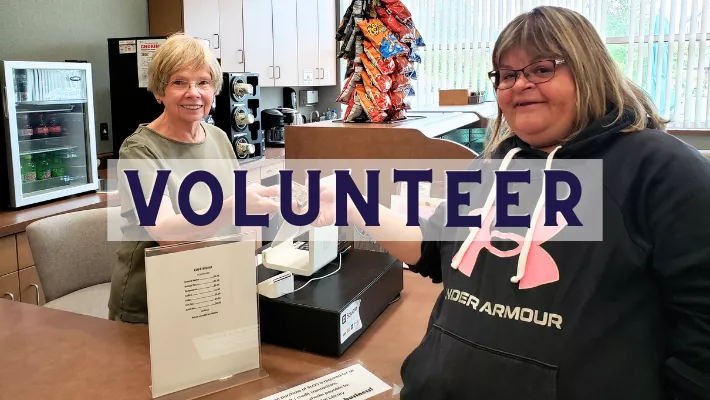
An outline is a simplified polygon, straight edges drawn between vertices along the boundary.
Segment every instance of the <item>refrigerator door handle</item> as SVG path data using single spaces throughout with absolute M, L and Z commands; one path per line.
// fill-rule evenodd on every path
M 7 88 L 3 86 L 2 91 L 3 96 L 4 114 L 5 118 L 9 118 L 9 114 L 7 96 Z

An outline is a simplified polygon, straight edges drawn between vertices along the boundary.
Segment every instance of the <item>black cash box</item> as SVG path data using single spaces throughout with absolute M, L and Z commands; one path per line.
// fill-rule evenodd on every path
M 403 288 L 403 270 L 401 261 L 386 253 L 365 250 L 351 249 L 342 255 L 342 266 L 340 272 L 321 280 L 313 281 L 301 290 L 273 299 L 259 295 L 259 307 L 261 342 L 333 357 L 340 357 L 400 294 Z M 338 268 L 338 257 L 311 277 L 294 276 L 294 289 L 298 289 L 310 279 L 327 275 Z M 280 273 L 258 265 L 258 281 L 261 282 Z

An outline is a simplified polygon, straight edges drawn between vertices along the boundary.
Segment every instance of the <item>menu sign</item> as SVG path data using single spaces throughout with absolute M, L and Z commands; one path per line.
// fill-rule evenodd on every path
M 260 368 L 256 273 L 255 245 L 253 241 L 240 242 L 192 244 L 173 246 L 162 252 L 158 249 L 149 249 L 146 253 L 146 276 L 149 324 L 152 388 L 153 397 L 157 397 Z

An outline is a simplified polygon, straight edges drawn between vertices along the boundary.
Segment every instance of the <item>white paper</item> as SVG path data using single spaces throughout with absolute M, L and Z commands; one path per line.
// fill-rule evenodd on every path
M 303 72 L 303 76 L 304 84 L 307 85 L 312 85 L 313 83 L 314 74 L 312 69 L 304 69 Z
M 136 53 L 136 40 L 120 40 L 119 43 L 119 54 L 125 54 Z
M 141 39 L 137 41 L 138 46 L 137 61 L 139 87 L 147 88 L 148 80 L 148 68 L 155 53 L 163 42 L 164 43 L 166 39 Z
M 225 243 L 208 247 L 146 257 L 146 275 L 149 323 L 152 387 L 153 396 L 157 397 L 229 376 L 259 368 L 259 347 L 255 247 L 252 241 Z
M 361 300 L 359 299 L 349 305 L 340 315 L 340 342 L 341 344 L 362 328 L 362 324 L 359 311 L 360 309 Z
M 295 387 L 261 399 L 259 400 L 313 400 L 342 399 L 353 399 L 362 400 L 370 398 L 391 389 L 390 386 L 366 369 L 360 364 L 356 364 Z

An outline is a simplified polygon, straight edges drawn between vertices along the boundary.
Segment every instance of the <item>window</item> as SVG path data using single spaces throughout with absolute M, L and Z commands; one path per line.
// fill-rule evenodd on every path
M 499 32 L 514 17 L 538 5 L 556 5 L 573 9 L 581 13 L 593 23 L 613 57 L 625 73 L 644 89 L 651 97 L 663 116 L 671 119 L 671 128 L 697 128 L 710 126 L 710 103 L 708 99 L 708 84 L 710 80 L 710 43 L 709 38 L 710 0 L 402 0 L 412 13 L 414 22 L 425 40 L 426 47 L 418 50 L 423 62 L 417 66 L 416 96 L 411 99 L 412 106 L 438 104 L 438 89 L 468 88 L 478 91 L 486 91 L 486 100 L 494 100 L 492 88 L 486 74 L 491 68 L 491 51 Z

